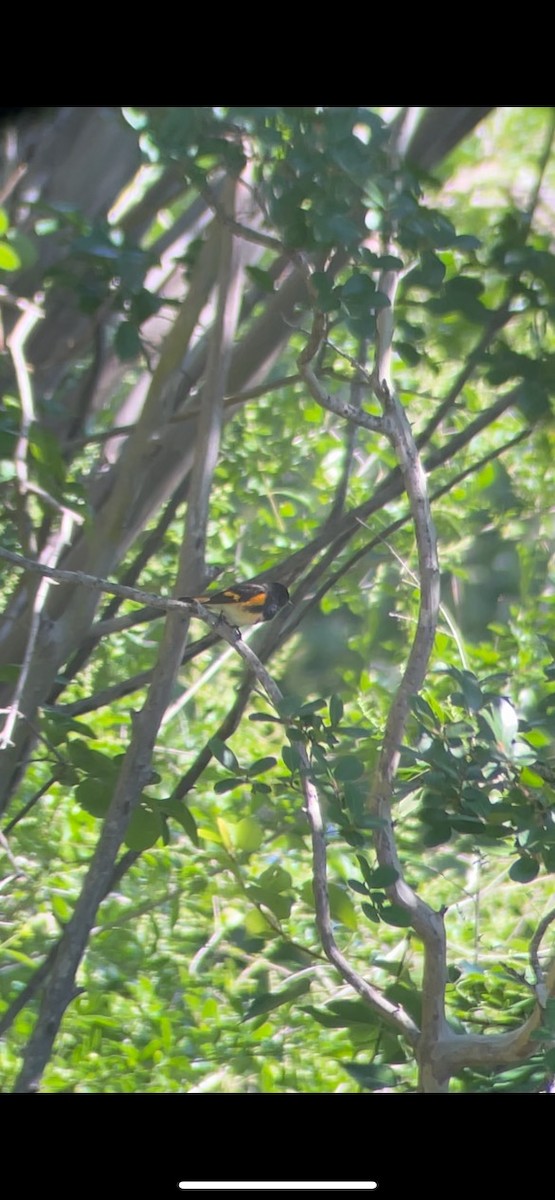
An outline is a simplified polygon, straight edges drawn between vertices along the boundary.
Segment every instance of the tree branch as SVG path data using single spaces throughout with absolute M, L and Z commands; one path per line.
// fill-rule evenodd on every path
M 316 310 L 313 319 L 312 329 L 307 342 L 297 359 L 299 374 L 306 384 L 315 401 L 323 408 L 369 431 L 376 433 L 384 433 L 382 418 L 367 413 L 356 405 L 332 396 L 325 391 L 317 377 L 311 365 L 326 335 L 325 317 Z

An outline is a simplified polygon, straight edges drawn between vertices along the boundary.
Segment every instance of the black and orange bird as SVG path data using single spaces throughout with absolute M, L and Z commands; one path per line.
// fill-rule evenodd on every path
M 248 626 L 273 619 L 282 608 L 290 602 L 288 589 L 280 582 L 248 582 L 235 584 L 225 589 L 194 597 L 179 597 L 185 603 L 198 602 L 213 612 L 218 614 L 233 626 Z

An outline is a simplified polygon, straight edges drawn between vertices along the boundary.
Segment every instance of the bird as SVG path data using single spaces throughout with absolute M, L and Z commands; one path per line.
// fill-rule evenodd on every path
M 290 602 L 288 589 L 282 584 L 276 581 L 267 583 L 257 582 L 236 583 L 225 589 L 193 597 L 182 596 L 178 598 L 184 603 L 200 603 L 210 610 L 216 612 L 232 626 L 249 626 L 273 619 L 282 608 Z

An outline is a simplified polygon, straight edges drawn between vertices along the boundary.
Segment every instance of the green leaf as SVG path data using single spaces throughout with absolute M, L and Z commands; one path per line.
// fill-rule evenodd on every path
M 49 488 L 60 487 L 64 484 L 66 475 L 66 466 L 61 451 L 59 441 L 50 430 L 33 423 L 30 433 L 30 451 L 36 463 L 44 469 L 44 476 Z
M 363 912 L 366 917 L 375 924 L 380 924 L 380 914 L 377 908 L 373 905 L 366 902 L 362 902 L 361 907 Z
M 452 830 L 450 822 L 437 820 L 423 831 L 422 839 L 423 845 L 429 848 L 437 846 L 449 841 L 452 835 Z
M 165 815 L 170 817 L 179 823 L 195 846 L 199 846 L 200 842 L 198 832 L 197 824 L 190 810 L 182 800 L 171 797 L 161 802 L 161 807 Z
M 89 778 L 82 781 L 75 789 L 75 797 L 80 806 L 93 816 L 97 818 L 106 816 L 111 800 L 111 793 L 100 779 Z
M 460 234 L 455 237 L 452 242 L 452 245 L 455 249 L 463 251 L 475 251 L 480 249 L 483 243 L 478 237 L 470 234 Z
M 259 878 L 259 882 L 264 888 L 273 890 L 276 892 L 282 892 L 290 888 L 292 884 L 292 879 L 290 873 L 277 864 L 273 864 L 265 870 Z
M 122 322 L 117 328 L 114 339 L 114 349 L 120 360 L 124 362 L 133 361 L 142 354 L 142 342 L 138 331 L 136 327 L 128 322 Z
M 247 266 L 247 272 L 254 283 L 266 294 L 271 294 L 274 290 L 274 282 L 270 272 L 254 266 Z
M 353 904 L 347 892 L 338 885 L 331 883 L 328 887 L 328 894 L 329 898 L 331 915 L 333 919 L 352 931 L 356 930 L 358 926 L 357 915 Z
M 20 259 L 14 248 L 5 242 L 0 241 L 0 270 L 11 271 L 18 270 L 21 264 Z
M 309 717 L 315 715 L 320 710 L 327 707 L 326 701 L 323 699 L 317 699 L 317 700 L 306 702 L 297 707 L 293 712 L 300 717 Z
M 5 664 L 0 667 L 0 681 L 8 683 L 16 683 L 21 672 L 21 666 L 14 664 Z
M 292 1002 L 310 991 L 311 982 L 307 977 L 296 981 L 280 991 L 263 993 L 255 998 L 242 1020 L 246 1021 L 270 1012 L 284 1005 Z
M 369 886 L 373 889 L 380 889 L 388 887 L 395 883 L 398 878 L 398 873 L 395 868 L 388 866 L 383 866 L 369 872 Z
M 329 714 L 331 726 L 336 727 L 340 724 L 344 711 L 344 706 L 342 700 L 338 695 L 335 694 L 331 696 L 329 703 Z
M 374 1027 L 376 1024 L 377 1018 L 371 1007 L 361 999 L 351 1000 L 336 1000 L 329 1004 L 329 1011 L 346 1026 L 359 1025 L 368 1025 Z
M 539 863 L 534 859 L 528 856 L 521 856 L 511 866 L 509 870 L 509 877 L 515 881 L 521 883 L 526 883 L 531 881 L 536 878 L 539 873 Z
M 241 770 L 240 765 L 234 753 L 226 744 L 216 737 L 211 737 L 208 742 L 208 746 L 212 754 L 227 770 L 232 771 L 238 774 Z
M 396 904 L 387 904 L 380 907 L 380 914 L 385 923 L 397 927 L 407 927 L 411 925 L 412 918 L 409 912 L 400 905 Z
M 546 1051 L 544 1060 L 547 1070 L 551 1072 L 555 1072 L 555 1047 L 554 1047 Z
M 233 837 L 235 845 L 238 850 L 251 853 L 257 850 L 260 846 L 264 838 L 264 831 L 261 825 L 253 818 L 249 817 L 245 817 L 236 825 L 233 831 Z
M 297 752 L 290 746 L 284 745 L 281 752 L 283 761 L 288 770 L 293 774 L 299 770 L 300 764 Z
M 164 825 L 161 813 L 155 812 L 145 807 L 141 804 L 132 815 L 125 837 L 125 843 L 129 849 L 139 852 L 143 851 L 154 845 L 157 840 L 164 834 Z
M 363 1088 L 369 1091 L 375 1091 L 387 1087 L 395 1087 L 398 1083 L 398 1079 L 394 1071 L 386 1065 L 373 1063 L 369 1064 L 353 1063 L 349 1064 L 342 1060 L 341 1065 L 354 1080 Z
M 67 744 L 67 751 L 68 756 L 73 765 L 95 779 L 103 781 L 112 785 L 119 774 L 120 762 L 101 752 L 93 749 L 84 741 L 77 739 Z
M 367 885 L 371 887 L 374 872 L 363 855 L 356 854 L 357 859 L 364 879 Z
M 280 921 L 288 919 L 290 915 L 293 900 L 290 896 L 286 896 L 270 889 L 257 886 L 248 886 L 245 891 L 247 898 L 254 904 L 267 908 Z
M 84 722 L 70 717 L 49 706 L 45 706 L 44 710 L 45 714 L 42 724 L 42 730 L 49 741 L 56 745 L 65 740 L 69 732 L 76 732 L 83 738 L 96 739 L 96 732 Z
M 249 720 L 256 722 L 265 722 L 271 724 L 282 724 L 281 718 L 268 713 L 258 712 L 249 713 Z
M 246 773 L 248 778 L 252 778 L 262 774 L 273 768 L 277 764 L 277 759 L 271 756 L 266 756 L 252 763 L 250 767 L 248 767 Z
M 335 779 L 340 782 L 345 781 L 353 781 L 359 779 L 365 774 L 366 768 L 363 762 L 355 757 L 351 756 L 336 760 L 333 766 L 333 774 Z
M 245 786 L 246 780 L 244 776 L 234 776 L 221 780 L 217 781 L 214 786 L 214 791 L 216 795 L 225 794 L 238 788 Z

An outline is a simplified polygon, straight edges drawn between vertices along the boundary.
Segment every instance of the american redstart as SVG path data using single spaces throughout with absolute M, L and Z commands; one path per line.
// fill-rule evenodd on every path
M 184 596 L 179 599 L 188 604 L 192 600 L 197 601 L 211 610 L 216 611 L 232 626 L 246 626 L 270 620 L 289 602 L 289 591 L 283 584 L 276 582 L 264 583 L 248 582 L 233 585 L 226 589 L 208 593 L 193 598 Z

